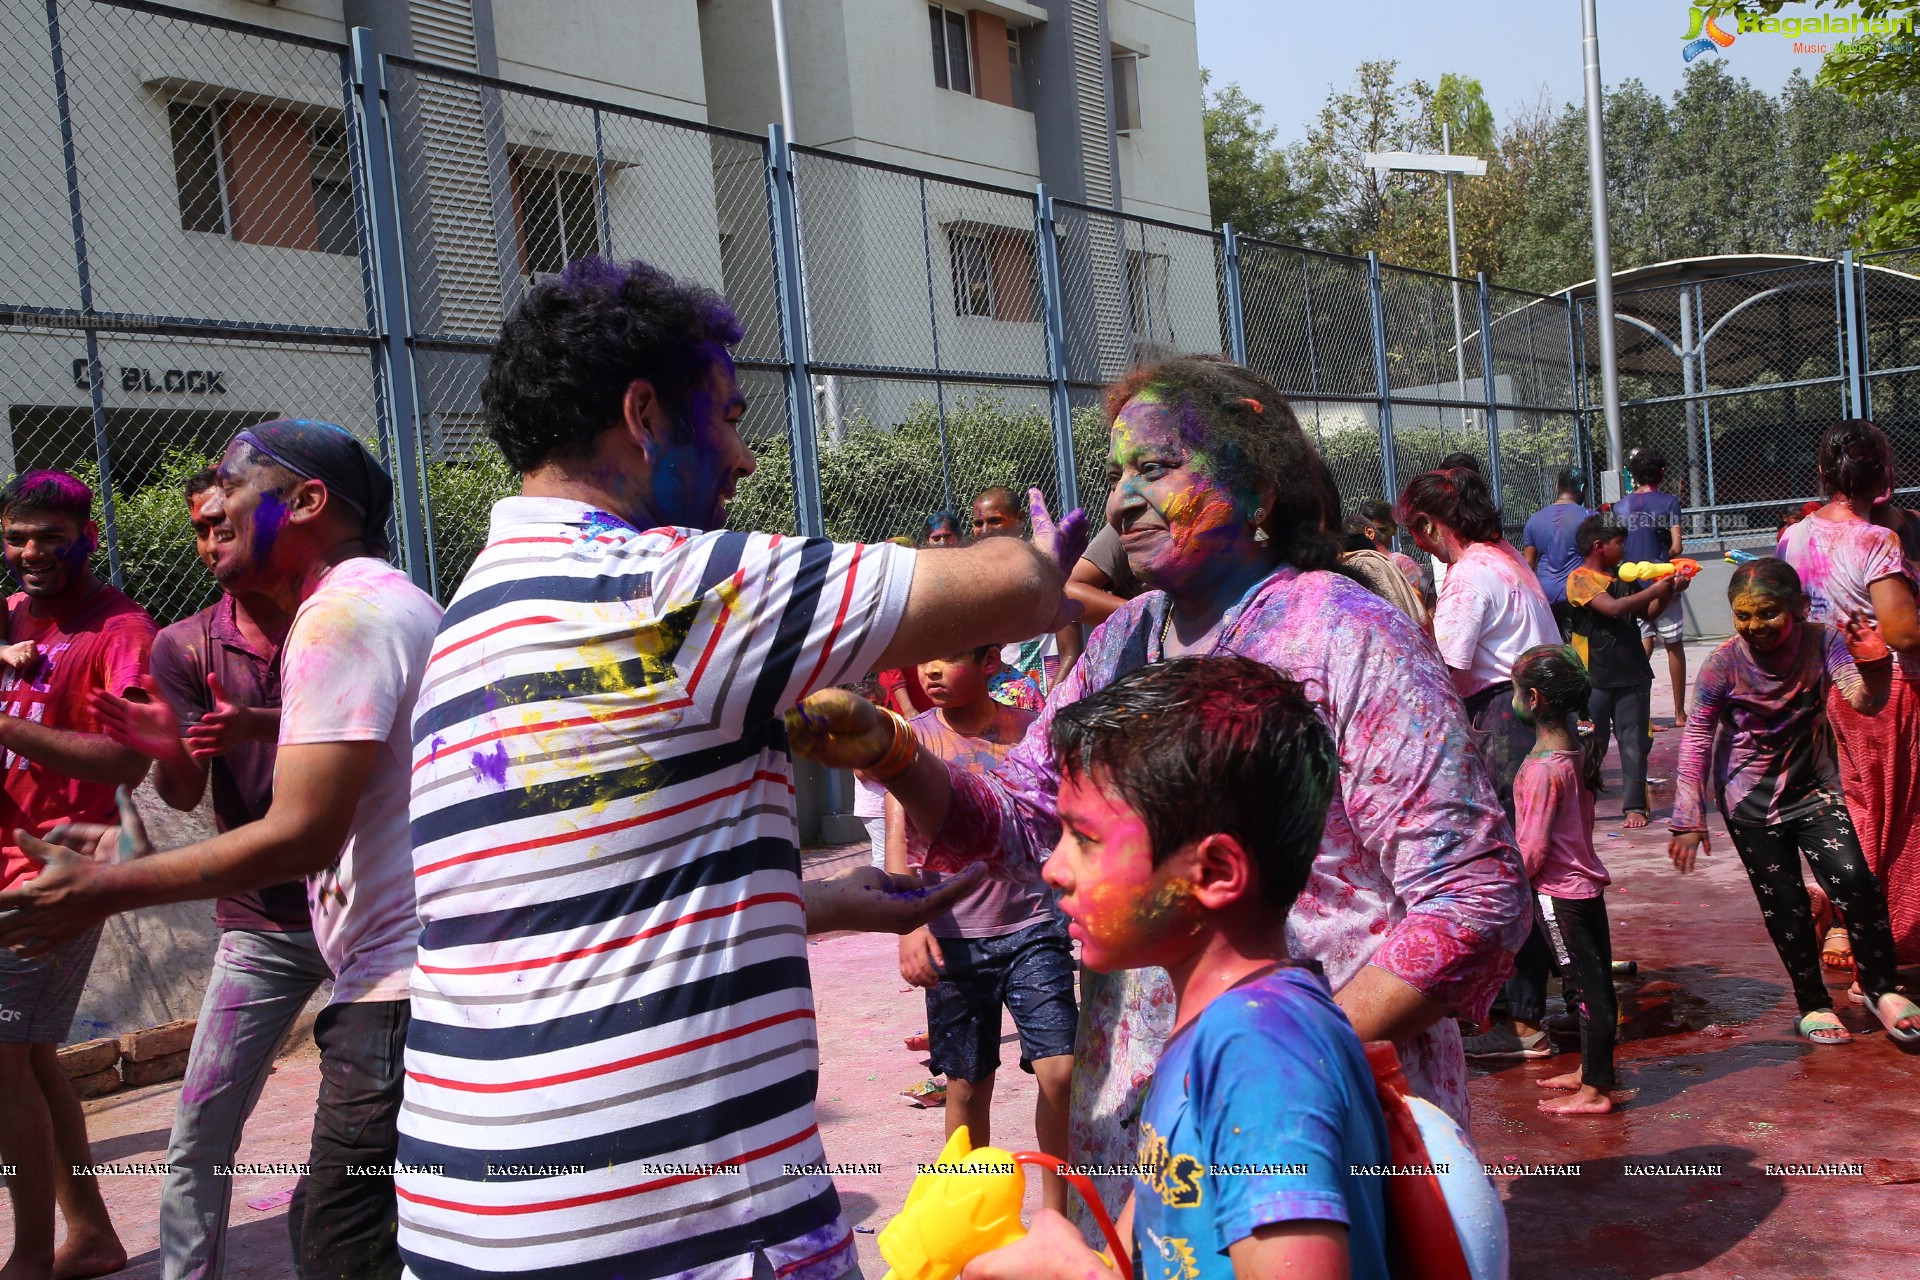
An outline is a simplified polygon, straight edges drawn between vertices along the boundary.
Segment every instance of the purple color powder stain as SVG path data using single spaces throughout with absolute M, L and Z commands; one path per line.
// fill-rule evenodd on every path
M 595 509 L 585 513 L 584 520 L 587 537 L 596 538 L 609 533 L 628 534 L 635 532 L 634 527 L 626 520 L 607 512 Z
M 498 786 L 504 787 L 506 782 L 506 772 L 509 760 L 508 753 L 504 742 L 495 742 L 492 755 L 482 751 L 476 751 L 471 754 L 470 761 L 475 771 L 481 778 L 491 782 Z
M 252 549 L 256 565 L 266 562 L 279 535 L 287 520 L 290 508 L 274 493 L 263 493 L 254 515 L 253 545 Z

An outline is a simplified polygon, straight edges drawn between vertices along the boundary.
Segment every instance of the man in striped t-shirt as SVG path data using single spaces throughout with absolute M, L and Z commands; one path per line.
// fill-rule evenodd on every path
M 534 288 L 505 325 L 482 392 L 491 434 L 525 483 L 494 508 L 489 540 L 447 610 L 423 683 L 414 728 L 412 835 L 420 923 L 399 1157 L 400 1245 L 411 1274 L 425 1280 L 491 1276 L 829 1280 L 858 1270 L 850 1233 L 829 1178 L 814 1114 L 818 1053 L 804 939 L 809 927 L 913 928 L 949 900 L 889 911 L 886 873 L 867 867 L 821 892 L 800 882 L 791 762 L 782 714 L 811 691 L 967 646 L 1006 641 L 1065 623 L 1061 575 L 1043 555 L 1011 539 L 938 553 L 721 531 L 734 485 L 755 465 L 736 428 L 745 407 L 727 350 L 741 330 L 720 299 L 645 266 L 585 259 Z

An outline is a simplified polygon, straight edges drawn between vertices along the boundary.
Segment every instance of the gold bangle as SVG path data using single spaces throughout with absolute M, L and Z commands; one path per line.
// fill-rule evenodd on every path
M 881 758 L 862 771 L 873 782 L 884 784 L 903 774 L 917 760 L 918 750 L 917 738 L 905 718 L 891 709 L 881 708 L 894 726 L 894 737 L 890 746 Z

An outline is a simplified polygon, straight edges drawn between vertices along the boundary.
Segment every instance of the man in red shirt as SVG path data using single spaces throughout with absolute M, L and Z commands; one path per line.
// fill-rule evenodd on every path
M 136 787 L 147 772 L 147 758 L 104 735 L 90 703 L 98 689 L 140 700 L 155 628 L 150 616 L 126 595 L 95 577 L 88 562 L 97 544 L 90 488 L 66 472 L 38 471 L 21 475 L 0 493 L 0 529 L 7 566 L 24 590 L 8 599 L 9 640 L 36 643 L 38 662 L 0 677 L 0 890 L 31 879 L 38 867 L 18 849 L 18 829 L 41 835 L 59 821 L 112 822 L 116 815 L 115 787 Z M 35 960 L 0 951 L 0 1150 L 16 1227 L 8 1276 L 103 1275 L 124 1265 L 126 1257 L 93 1177 L 76 1172 L 91 1163 L 83 1113 L 56 1058 L 56 1047 L 67 1038 L 99 937 L 97 925 Z M 55 1202 L 67 1220 L 67 1243 L 55 1253 Z

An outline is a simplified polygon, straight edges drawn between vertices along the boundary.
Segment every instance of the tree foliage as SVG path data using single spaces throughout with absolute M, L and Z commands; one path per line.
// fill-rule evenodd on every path
M 1854 243 L 1866 248 L 1888 249 L 1920 244 L 1920 119 L 1910 110 L 1895 113 L 1882 131 L 1836 141 L 1823 166 L 1824 187 L 1813 206 L 1816 216 L 1848 233 Z M 1893 29 L 1885 34 L 1866 33 L 1837 43 L 1824 59 L 1814 83 L 1855 110 L 1873 112 L 1904 99 L 1910 107 L 1920 87 L 1920 0 L 1814 0 L 1816 7 L 1851 10 L 1869 21 L 1885 20 Z M 1743 12 L 1772 15 L 1786 7 L 1787 0 L 1748 0 L 1733 7 Z
M 1795 71 L 1777 96 L 1759 91 L 1716 56 L 1694 62 L 1681 89 L 1664 98 L 1631 78 L 1608 90 L 1604 102 L 1609 208 L 1616 269 L 1717 252 L 1833 254 L 1851 242 L 1880 248 L 1920 243 L 1920 42 L 1862 37 L 1835 50 L 1813 80 Z M 1388 261 L 1440 271 L 1448 265 L 1443 179 L 1432 175 L 1376 175 L 1360 165 L 1365 150 L 1439 150 L 1442 123 L 1451 126 L 1454 150 L 1487 159 L 1487 176 L 1455 180 L 1455 198 L 1461 270 L 1548 293 L 1592 276 L 1584 108 L 1537 101 L 1498 123 L 1475 80 L 1448 73 L 1435 84 L 1400 78 L 1395 62 L 1363 62 L 1347 87 L 1332 91 L 1301 142 L 1281 149 L 1254 104 L 1235 85 L 1214 95 L 1221 128 L 1208 134 L 1215 217 L 1246 229 L 1254 207 L 1286 210 L 1260 234 L 1339 252 L 1377 251 Z M 1866 0 L 1859 11 L 1895 16 L 1920 10 L 1920 0 Z M 1273 189 L 1283 179 L 1292 186 L 1284 198 Z

